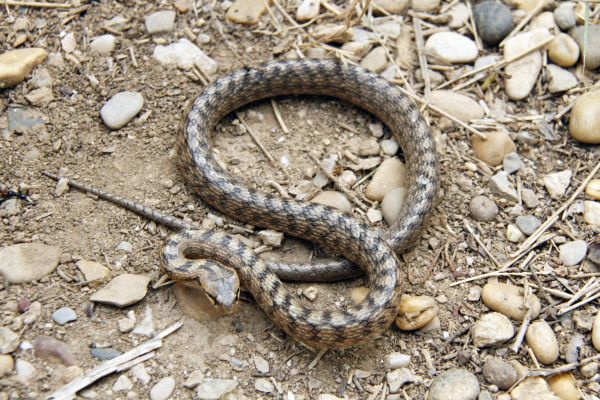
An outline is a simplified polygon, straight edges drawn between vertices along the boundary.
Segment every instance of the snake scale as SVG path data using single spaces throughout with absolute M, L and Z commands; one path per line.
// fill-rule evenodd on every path
M 231 296 L 216 298 L 219 293 L 230 293 L 237 288 L 237 276 L 272 321 L 293 338 L 316 348 L 340 348 L 366 341 L 377 336 L 391 324 L 397 313 L 401 287 L 398 259 L 395 252 L 405 249 L 421 232 L 425 219 L 432 209 L 439 184 L 438 163 L 434 143 L 427 126 L 415 106 L 395 87 L 384 79 L 360 67 L 350 66 L 329 60 L 301 60 L 268 63 L 256 68 L 244 68 L 225 75 L 206 86 L 201 94 L 191 103 L 178 138 L 179 168 L 189 185 L 207 204 L 225 214 L 245 223 L 279 231 L 317 243 L 332 253 L 345 257 L 304 264 L 267 263 L 249 247 L 233 236 L 213 230 L 200 230 L 195 226 L 132 202 L 77 183 L 73 186 L 87 190 L 166 225 L 182 229 L 167 240 L 162 250 L 162 262 L 169 275 L 176 279 L 203 278 L 212 285 L 218 282 L 214 300 L 228 307 L 237 300 Z M 388 126 L 402 149 L 406 160 L 408 193 L 397 221 L 382 234 L 350 215 L 322 205 L 280 198 L 249 188 L 225 172 L 214 159 L 209 141 L 215 126 L 226 115 L 249 103 L 274 96 L 303 94 L 332 96 L 367 110 Z M 284 287 L 280 279 L 315 281 L 335 280 L 359 275 L 365 272 L 370 291 L 363 301 L 344 310 L 327 310 L 311 308 L 300 302 Z M 235 281 L 223 270 L 235 270 Z

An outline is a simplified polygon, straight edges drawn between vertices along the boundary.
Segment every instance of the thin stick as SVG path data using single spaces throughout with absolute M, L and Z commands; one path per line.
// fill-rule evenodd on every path
M 278 105 L 275 100 L 276 99 L 271 99 L 271 105 L 276 118 L 282 130 L 285 134 L 289 134 L 290 132 L 286 124 L 283 119 L 279 109 Z
M 460 285 L 460 284 L 491 277 L 500 276 L 504 275 L 504 272 L 511 266 L 506 264 L 499 270 L 495 271 L 468 278 L 450 284 L 450 287 Z M 535 253 L 530 253 L 526 259 L 524 260 L 519 269 L 520 269 L 527 265 L 535 255 Z
M 501 48 L 505 43 L 506 41 L 518 33 L 534 16 L 538 14 L 545 5 L 547 0 L 539 0 L 535 7 L 531 10 L 523 20 L 503 39 L 499 45 Z
M 525 288 L 526 297 L 525 295 L 525 304 L 527 308 L 527 311 L 525 316 L 520 327 L 519 331 L 513 344 L 510 349 L 515 353 L 518 353 L 528 327 L 530 323 L 531 319 L 532 310 L 530 302 L 531 296 L 531 290 L 527 285 Z
M 501 265 L 489 250 L 479 237 L 474 231 L 466 219 L 463 219 L 463 221 L 464 225 L 467 230 L 481 247 L 488 256 L 496 266 L 500 269 Z
M 275 160 L 268 150 L 264 146 L 260 140 L 255 133 L 252 127 L 249 126 L 244 120 L 240 112 L 236 112 L 236 116 L 240 121 L 246 128 L 248 133 L 257 145 L 273 166 L 278 167 L 278 166 Z
M 13 0 L 2 0 L 2 3 L 7 6 L 22 6 L 38 8 L 54 8 L 67 9 L 72 7 L 72 4 L 66 3 L 58 3 L 38 2 L 34 1 L 34 2 L 23 1 Z
M 324 348 L 320 350 L 313 360 L 309 363 L 307 367 L 307 371 L 310 371 L 318 362 L 322 357 L 329 349 L 325 348 Z
M 421 20 L 417 17 L 413 17 L 413 25 L 415 36 L 415 40 L 417 49 L 418 57 L 423 79 L 425 84 L 425 89 L 424 93 L 426 96 L 430 93 L 431 87 L 430 77 L 427 62 L 424 51 L 424 44 L 423 35 L 421 27 Z
M 599 287 L 594 295 L 589 297 L 586 299 L 572 305 L 568 307 L 562 309 L 557 312 L 558 317 L 559 316 L 582 306 L 591 302 L 600 297 L 600 289 Z

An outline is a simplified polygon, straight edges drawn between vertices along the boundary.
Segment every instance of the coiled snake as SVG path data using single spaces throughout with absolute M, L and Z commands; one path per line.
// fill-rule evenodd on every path
M 169 275 L 176 279 L 198 278 L 209 295 L 219 305 L 230 308 L 235 302 L 239 285 L 238 276 L 260 307 L 274 323 L 295 339 L 317 348 L 340 348 L 366 341 L 378 335 L 390 325 L 397 313 L 401 286 L 398 260 L 395 252 L 405 249 L 421 231 L 426 217 L 432 209 L 439 184 L 438 162 L 434 143 L 427 126 L 415 106 L 396 88 L 384 79 L 359 67 L 343 65 L 334 61 L 302 60 L 269 63 L 254 69 L 241 69 L 225 75 L 207 86 L 191 105 L 178 137 L 179 167 L 188 183 L 204 202 L 225 214 L 246 223 L 276 230 L 317 243 L 332 253 L 341 255 L 346 259 L 328 260 L 303 265 L 265 262 L 249 247 L 233 236 L 213 230 L 198 230 L 196 226 L 141 205 L 74 181 L 69 184 L 126 207 L 156 221 L 182 230 L 169 238 L 163 248 L 162 262 Z M 338 98 L 371 112 L 390 128 L 403 151 L 406 160 L 408 193 L 397 221 L 382 234 L 350 215 L 322 205 L 279 198 L 247 187 L 226 173 L 212 157 L 209 139 L 214 126 L 225 116 L 243 105 L 268 97 L 297 94 L 325 95 Z M 312 281 L 334 280 L 356 276 L 365 272 L 370 291 L 363 301 L 344 310 L 317 310 L 300 303 L 282 284 L 281 279 Z M 55 180 L 59 177 L 44 172 Z

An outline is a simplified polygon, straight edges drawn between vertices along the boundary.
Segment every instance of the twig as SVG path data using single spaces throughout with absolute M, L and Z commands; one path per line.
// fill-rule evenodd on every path
M 466 219 L 463 219 L 463 221 L 464 225 L 467 230 L 481 247 L 486 254 L 496 266 L 500 269 L 501 265 L 489 250 L 487 247 L 479 237 L 473 230 L 469 223 Z
M 260 140 L 255 133 L 252 127 L 249 126 L 244 120 L 241 113 L 236 111 L 236 116 L 245 127 L 248 133 L 257 145 L 273 166 L 278 167 L 277 163 L 273 157 L 270 153 L 264 146 Z
M 60 3 L 38 2 L 34 1 L 34 2 L 23 1 L 13 0 L 0 0 L 3 5 L 10 6 L 21 6 L 39 8 L 56 8 L 67 9 L 72 7 L 72 4 L 66 3 Z
M 558 317 L 559 316 L 571 311 L 581 306 L 591 302 L 600 297 L 600 288 L 599 288 L 595 290 L 595 294 L 583 300 L 568 307 L 562 309 L 557 312 Z
M 531 289 L 525 281 L 525 288 L 524 303 L 527 309 L 527 311 L 521 325 L 518 333 L 511 349 L 514 353 L 518 353 L 530 322 L 532 313 L 531 300 L 532 296 Z
M 179 329 L 184 324 L 181 322 L 177 322 L 164 330 L 148 341 L 119 356 L 107 361 L 88 371 L 83 375 L 75 379 L 50 395 L 47 399 L 58 400 L 65 400 L 74 398 L 76 393 L 90 385 L 103 377 L 115 372 L 121 371 L 147 359 L 150 356 L 145 356 L 163 345 L 162 339 Z
M 538 14 L 545 5 L 547 0 L 539 0 L 537 4 L 521 21 L 501 42 L 499 45 L 501 48 L 505 43 L 506 41 L 518 33 L 534 16 Z
M 413 19 L 413 23 L 415 38 L 420 68 L 425 85 L 424 93 L 426 97 L 430 92 L 431 88 L 431 84 L 427 60 L 424 51 L 424 43 L 422 31 L 421 26 L 421 19 L 415 16 Z
M 282 130 L 285 134 L 289 134 L 290 132 L 288 128 L 281 115 L 278 105 L 275 100 L 276 99 L 271 99 L 271 105 L 276 118 Z
M 487 278 L 492 277 L 505 275 L 507 269 L 511 266 L 505 264 L 502 268 L 496 271 L 491 272 L 472 277 L 461 280 L 450 284 L 450 287 L 473 281 Z M 526 259 L 523 262 L 519 268 L 520 269 L 527 265 L 535 255 L 534 253 L 530 253 Z
M 314 367 L 322 357 L 329 349 L 328 348 L 324 348 L 320 350 L 313 360 L 309 363 L 307 367 L 307 371 L 313 370 L 311 369 L 314 368 Z

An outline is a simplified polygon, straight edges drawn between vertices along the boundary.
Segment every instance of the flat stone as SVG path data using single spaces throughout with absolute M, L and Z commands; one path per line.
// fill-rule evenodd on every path
M 105 286 L 92 295 L 91 301 L 115 306 L 121 308 L 137 303 L 144 298 L 147 292 L 147 287 L 150 281 L 148 277 L 144 275 L 128 274 L 123 274 L 114 278 Z
M 510 364 L 499 357 L 490 357 L 484 361 L 482 370 L 485 378 L 489 383 L 495 385 L 502 390 L 508 390 L 516 383 L 518 376 L 517 371 Z
M 564 358 L 567 363 L 572 363 L 580 361 L 581 357 L 582 351 L 585 345 L 585 338 L 583 334 L 576 332 L 571 335 L 571 336 L 564 349 Z M 576 323 L 577 328 L 579 328 L 579 324 Z
M 556 93 L 563 92 L 575 87 L 578 83 L 577 79 L 574 74 L 569 71 L 559 67 L 551 64 L 546 67 L 547 78 L 549 83 L 548 87 L 549 93 Z
M 430 36 L 425 43 L 425 50 L 433 57 L 442 61 L 454 64 L 455 63 L 469 63 L 475 60 L 478 55 L 478 50 L 474 41 L 466 37 L 454 32 L 438 32 Z
M 393 352 L 385 356 L 384 361 L 384 367 L 387 369 L 394 369 L 406 367 L 410 364 L 411 356 L 397 352 Z
M 528 345 L 532 350 L 539 362 L 546 365 L 551 364 L 558 359 L 559 351 L 558 341 L 550 325 L 544 321 L 538 321 L 531 323 L 527 330 L 525 337 Z
M 427 13 L 431 12 L 435 10 L 440 6 L 441 0 L 412 0 L 411 3 L 411 7 L 414 11 Z
M 196 393 L 200 400 L 218 400 L 226 394 L 231 392 L 238 386 L 238 381 L 234 380 L 226 379 L 212 379 L 208 378 L 203 381 L 198 387 Z
M 525 188 L 521 190 L 521 195 L 523 202 L 528 209 L 536 208 L 540 203 L 534 191 L 530 189 Z
M 28 107 L 23 108 L 21 107 L 9 107 L 7 111 L 8 125 L 8 131 L 25 134 L 30 130 L 39 127 L 44 126 L 47 120 L 47 117 L 37 109 Z
M 552 393 L 548 385 L 544 379 L 540 377 L 531 377 L 526 379 L 514 388 L 510 393 L 511 399 L 514 400 L 562 400 Z
M 150 400 L 166 400 L 170 398 L 175 388 L 175 379 L 171 377 L 164 377 L 154 385 L 150 391 Z
M 44 335 L 38 335 L 33 342 L 33 349 L 36 357 L 54 363 L 60 363 L 66 366 L 76 365 L 77 361 L 71 351 L 68 344 L 52 337 Z
M 47 58 L 47 51 L 41 48 L 27 48 L 23 49 L 11 50 L 0 55 L 0 89 L 10 88 L 15 86 L 24 80 L 27 75 L 38 65 L 42 63 Z
M 572 138 L 580 142 L 590 144 L 600 144 L 600 90 L 595 90 L 580 96 L 575 102 L 571 112 L 569 127 L 569 132 Z
M 515 152 L 511 152 L 504 157 L 503 164 L 503 168 L 507 173 L 512 174 L 520 170 L 524 165 L 523 161 L 521 160 L 519 155 Z
M 71 53 L 77 49 L 77 40 L 73 32 L 68 32 L 61 40 L 61 46 L 62 50 L 66 53 Z
M 231 22 L 242 24 L 255 24 L 259 22 L 260 18 L 267 10 L 267 5 L 271 4 L 270 0 L 265 1 L 261 0 L 236 0 L 234 4 L 227 10 L 226 17 Z
M 145 23 L 146 29 L 149 34 L 166 33 L 171 32 L 175 29 L 175 24 L 176 12 L 172 10 L 161 10 L 163 11 L 158 11 L 146 16 L 145 19 Z
M 189 389 L 193 389 L 194 388 L 201 384 L 204 379 L 204 374 L 199 370 L 195 370 L 190 373 L 190 374 L 183 385 L 185 387 Z
M 19 335 L 8 328 L 4 327 L 0 327 L 0 354 L 7 354 L 12 352 L 18 348 L 20 341 Z
M 586 69 L 593 70 L 600 67 L 600 46 L 596 45 L 600 42 L 600 25 L 590 24 L 587 27 L 588 34 L 587 40 L 588 48 L 585 47 L 585 26 L 579 26 L 572 30 L 570 34 L 578 44 L 582 54 L 585 52 L 586 55 L 585 64 Z
M 462 3 L 458 3 L 449 9 L 447 13 L 451 18 L 450 22 L 448 22 L 448 27 L 454 29 L 458 29 L 462 27 L 466 24 L 469 19 L 470 13 L 468 7 Z
M 118 129 L 124 126 L 138 114 L 144 105 L 144 101 L 143 97 L 140 93 L 125 91 L 116 94 L 103 105 L 100 112 L 102 119 L 107 126 L 111 129 Z
M 351 212 L 352 206 L 350 202 L 346 196 L 339 192 L 335 191 L 323 191 L 313 198 L 311 202 L 335 208 L 341 211 L 346 212 Z
M 404 186 L 406 177 L 406 169 L 403 163 L 399 160 L 395 158 L 390 158 L 383 161 L 377 169 L 370 182 L 365 189 L 365 196 L 369 199 L 375 201 L 381 201 L 387 193 L 396 188 Z
M 116 40 L 115 36 L 111 34 L 104 34 L 93 39 L 90 45 L 90 49 L 94 52 L 99 54 L 106 55 L 110 54 L 115 48 Z
M 255 382 L 255 386 L 254 386 L 257 391 L 265 393 L 273 393 L 275 392 L 275 388 L 271 381 L 265 378 L 258 378 Z
M 546 189 L 552 198 L 557 199 L 561 198 L 565 193 L 569 185 L 571 180 L 572 174 L 571 170 L 566 170 L 562 171 L 548 174 L 543 178 L 543 182 Z
M 576 41 L 568 35 L 564 33 L 559 33 L 548 47 L 548 56 L 552 62 L 562 67 L 570 67 L 575 65 L 580 55 L 580 50 Z
M 587 245 L 586 241 L 582 240 L 577 240 L 575 241 L 568 242 L 559 246 L 559 257 L 561 261 L 564 265 L 571 266 L 577 265 L 586 258 L 587 250 Z
M 516 224 L 520 230 L 522 232 L 526 235 L 529 236 L 535 232 L 539 227 L 541 225 L 541 221 L 536 217 L 532 215 L 527 215 L 523 216 L 519 216 L 516 220 Z
M 500 171 L 490 178 L 490 182 L 491 190 L 498 195 L 506 199 L 514 202 L 518 202 L 518 195 L 516 190 L 513 184 L 509 181 L 508 177 L 508 173 L 504 171 Z
M 477 30 L 483 42 L 490 46 L 494 46 L 501 42 L 512 30 L 514 26 L 512 12 L 507 6 L 500 2 L 492 0 L 486 0 L 476 5 L 473 9 L 473 14 Z
M 137 381 L 139 381 L 142 385 L 146 385 L 151 381 L 151 377 L 150 376 L 146 370 L 143 363 L 140 363 L 135 365 L 135 366 L 131 368 L 131 372 Z
M 22 244 L 11 245 L 0 250 L 0 272 L 9 283 L 23 283 L 41 279 L 55 270 L 57 266 L 62 252 L 60 248 L 40 243 L 20 243 Z
M 79 260 L 76 264 L 77 267 L 82 273 L 86 282 L 91 283 L 93 282 L 98 283 L 107 280 L 110 274 L 110 272 L 108 268 L 98 262 L 86 260 Z
M 479 348 L 490 347 L 503 343 L 511 339 L 514 335 L 514 329 L 510 320 L 502 314 L 495 312 L 494 312 L 483 315 L 474 325 L 472 334 L 474 345 Z
M 23 384 L 31 384 L 35 378 L 37 374 L 35 367 L 30 363 L 22 359 L 17 359 L 15 363 L 16 376 L 17 380 Z
M 468 371 L 463 369 L 452 369 L 447 371 L 443 372 L 432 380 L 427 400 L 477 400 L 480 390 L 479 383 L 475 375 Z
M 97 359 L 103 361 L 109 360 L 119 356 L 123 353 L 121 351 L 111 348 L 92 348 L 90 351 L 92 356 Z
M 506 232 L 506 236 L 507 240 L 511 242 L 516 243 L 523 241 L 525 238 L 525 236 L 521 230 L 514 224 L 508 224 Z
M 516 151 L 516 146 L 508 134 L 502 131 L 494 131 L 492 132 L 486 132 L 487 137 L 486 141 L 476 135 L 472 135 L 471 140 L 471 147 L 475 156 L 479 159 L 492 166 L 498 166 L 502 164 L 504 159 L 507 155 Z
M 28 82 L 32 87 L 37 89 L 45 87 L 47 88 L 51 88 L 54 82 L 50 73 L 47 68 L 42 67 L 38 67 L 32 74 L 31 78 Z
M 115 382 L 112 387 L 112 391 L 115 392 L 126 392 L 130 391 L 133 387 L 133 384 L 129 378 L 124 374 L 123 374 L 119 376 Z
M 52 318 L 56 324 L 60 325 L 64 325 L 69 322 L 77 320 L 77 316 L 74 310 L 68 307 L 62 307 L 53 312 Z
M 153 58 L 165 65 L 174 65 L 183 70 L 189 70 L 195 65 L 205 74 L 209 77 L 215 76 L 218 68 L 218 63 L 201 50 L 198 46 L 186 39 L 181 39 L 177 42 L 166 46 L 156 46 L 153 52 Z
M 451 115 L 464 122 L 469 122 L 475 119 L 479 119 L 483 118 L 485 114 L 484 111 L 476 101 L 469 97 L 462 94 L 447 90 L 435 90 L 430 93 L 428 98 L 431 104 L 441 109 Z

